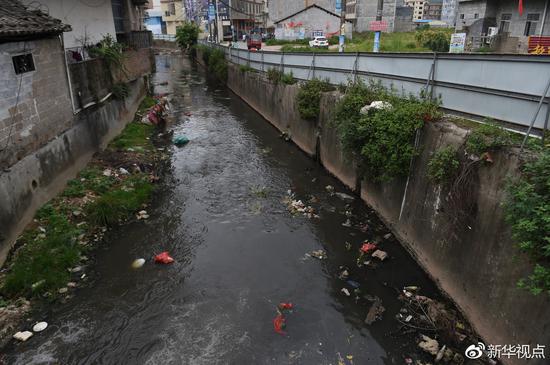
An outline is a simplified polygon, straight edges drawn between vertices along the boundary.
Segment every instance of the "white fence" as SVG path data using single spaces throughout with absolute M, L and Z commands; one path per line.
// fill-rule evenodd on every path
M 313 78 L 325 78 L 335 85 L 359 78 L 379 80 L 387 87 L 392 87 L 398 92 L 419 95 L 422 91 L 440 99 L 443 108 L 451 112 L 479 118 L 490 118 L 508 123 L 524 130 L 536 115 L 534 126 L 540 132 L 548 122 L 550 112 L 549 97 L 542 96 L 550 84 L 550 56 L 517 55 L 422 53 L 335 53 L 325 52 L 317 53 L 254 51 L 226 47 L 217 44 L 201 42 L 205 45 L 223 50 L 230 61 L 236 64 L 247 65 L 259 71 L 266 71 L 270 68 L 277 68 L 286 73 L 292 72 L 295 78 L 305 80 Z

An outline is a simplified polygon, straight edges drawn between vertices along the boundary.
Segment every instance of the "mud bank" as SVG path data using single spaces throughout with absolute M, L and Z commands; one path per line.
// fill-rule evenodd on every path
M 349 187 L 377 212 L 403 244 L 446 293 L 452 298 L 488 344 L 550 344 L 549 324 L 538 319 L 550 317 L 550 300 L 542 295 L 535 297 L 516 286 L 517 281 L 529 273 L 530 267 L 526 257 L 520 254 L 511 238 L 501 205 L 505 194 L 504 187 L 507 176 L 518 174 L 519 151 L 509 150 L 501 151 L 494 156 L 494 164 L 479 167 L 470 197 L 475 212 L 456 224 L 455 213 L 461 208 L 446 200 L 441 188 L 430 181 L 426 175 L 427 163 L 435 150 L 448 145 L 461 146 L 470 130 L 449 122 L 430 123 L 425 125 L 420 134 L 420 155 L 416 158 L 409 178 L 383 184 L 361 179 L 356 166 L 345 157 L 335 128 L 330 125 L 331 115 L 340 96 L 337 92 L 324 94 L 321 101 L 321 115 L 317 123 L 299 118 L 295 101 L 299 85 L 272 84 L 262 73 L 240 71 L 237 65 L 229 65 L 227 86 L 280 131 L 287 133 L 292 141 L 309 156 L 317 156 L 321 164 L 332 174 Z M 506 364 L 521 363 L 521 360 L 505 359 Z M 197 61 L 203 60 L 199 53 Z M 542 364 L 544 360 L 531 363 Z

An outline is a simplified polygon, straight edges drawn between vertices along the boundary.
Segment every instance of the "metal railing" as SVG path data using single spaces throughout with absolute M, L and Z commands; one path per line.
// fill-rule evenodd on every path
M 175 35 L 165 34 L 153 34 L 153 39 L 158 40 L 172 41 L 176 41 L 176 39 Z
M 252 51 L 228 47 L 204 41 L 199 43 L 223 50 L 228 60 L 236 64 L 247 65 L 259 71 L 266 71 L 270 68 L 276 68 L 286 73 L 292 72 L 295 78 L 302 80 L 317 78 L 328 79 L 330 83 L 336 85 L 358 79 L 380 81 L 383 85 L 400 93 L 418 95 L 427 94 L 439 99 L 443 108 L 450 112 L 478 119 L 489 118 L 507 123 L 520 130 L 525 130 L 533 119 L 533 129 L 540 131 L 548 124 L 549 98 L 544 93 L 550 83 L 550 57 L 525 55 L 472 54 L 426 53 L 318 53 Z M 547 105 L 543 108 L 539 107 L 540 103 Z

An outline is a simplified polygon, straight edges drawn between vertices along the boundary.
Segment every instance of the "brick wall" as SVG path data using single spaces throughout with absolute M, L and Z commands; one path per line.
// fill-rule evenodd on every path
M 125 72 L 117 70 L 113 72 L 113 83 L 133 81 L 145 75 L 151 73 L 154 63 L 154 55 L 151 48 L 143 48 L 136 50 L 129 50 L 124 52 L 124 57 L 123 61 Z
M 0 44 L 0 170 L 8 167 L 45 144 L 50 140 L 71 126 L 73 116 L 62 47 L 58 38 L 47 39 Z M 12 57 L 23 53 L 32 53 L 35 70 L 17 75 L 14 68 Z

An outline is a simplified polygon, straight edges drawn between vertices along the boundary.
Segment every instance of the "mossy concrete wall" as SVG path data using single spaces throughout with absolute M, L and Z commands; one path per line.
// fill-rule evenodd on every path
M 298 85 L 275 85 L 258 72 L 241 72 L 237 66 L 230 65 L 228 73 L 228 87 L 245 101 L 280 131 L 288 132 L 295 143 L 310 156 L 318 155 L 323 166 L 358 195 L 377 212 L 416 259 L 461 309 L 487 344 L 550 344 L 550 300 L 545 294 L 536 297 L 525 291 L 517 288 L 517 281 L 528 274 L 532 267 L 525 256 L 520 253 L 511 238 L 510 227 L 505 223 L 502 205 L 505 194 L 504 187 L 507 176 L 518 174 L 519 155 L 516 150 L 508 150 L 495 154 L 493 164 L 479 166 L 474 175 L 473 188 L 468 191 L 467 199 L 471 210 L 460 220 L 455 219 L 464 208 L 448 200 L 446 190 L 428 180 L 426 172 L 427 164 L 434 151 L 448 145 L 460 146 L 464 142 L 469 130 L 447 122 L 427 123 L 419 135 L 420 155 L 414 160 L 409 178 L 397 179 L 389 183 L 379 183 L 363 179 L 359 181 L 356 167 L 342 149 L 337 132 L 331 122 L 331 115 L 340 96 L 337 92 L 323 94 L 321 105 L 321 115 L 318 122 L 306 121 L 299 118 L 295 101 Z M 508 364 L 521 363 L 521 360 L 503 359 Z M 543 364 L 546 360 L 530 360 L 529 364 Z
M 76 115 L 71 128 L 62 133 L 42 147 L 18 161 L 7 170 L 0 173 L 0 265 L 4 261 L 17 236 L 32 219 L 38 208 L 62 191 L 67 181 L 75 176 L 89 161 L 94 153 L 105 147 L 107 143 L 123 130 L 126 124 L 132 120 L 137 109 L 146 92 L 146 80 L 142 77 L 128 84 L 130 91 L 129 96 L 123 101 L 112 99 L 87 109 Z

